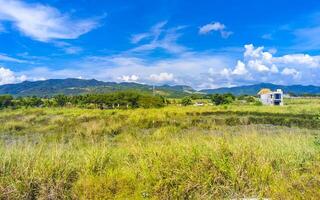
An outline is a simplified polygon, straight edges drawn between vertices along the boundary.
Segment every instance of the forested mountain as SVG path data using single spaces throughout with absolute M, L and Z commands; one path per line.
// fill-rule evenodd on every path
M 263 88 L 268 88 L 272 90 L 281 89 L 286 93 L 290 93 L 298 95 L 309 94 L 320 94 L 320 88 L 319 86 L 315 86 L 309 85 L 310 86 L 296 85 L 285 86 L 283 85 L 278 85 L 267 83 L 262 83 L 258 84 L 245 86 L 242 86 L 226 88 L 209 89 L 201 90 L 201 92 L 209 94 L 213 94 L 217 93 L 220 94 L 227 93 L 231 93 L 234 95 L 246 95 L 244 94 L 251 95 L 255 95 Z
M 40 81 L 26 81 L 21 83 L 13 84 L 9 84 L 0 86 L 0 94 L 10 94 L 16 96 L 51 96 L 59 94 L 72 95 L 86 94 L 93 93 L 107 93 L 115 91 L 132 90 L 136 90 L 141 92 L 152 93 L 153 91 L 153 86 L 143 84 L 122 82 L 124 83 L 107 82 L 99 81 L 93 79 L 89 80 L 81 79 L 67 78 L 69 79 L 52 79 Z M 184 96 L 189 93 L 196 92 L 191 87 L 185 86 L 174 86 L 165 85 L 161 86 L 155 86 L 155 93 L 165 96 L 176 97 Z
M 0 94 L 10 94 L 16 96 L 53 96 L 58 94 L 73 95 L 96 93 L 107 93 L 115 91 L 133 90 L 141 92 L 153 93 L 153 86 L 144 84 L 123 82 L 124 83 L 108 82 L 98 81 L 94 79 L 89 80 L 69 78 L 67 79 L 52 79 L 40 81 L 26 81 L 21 83 L 4 85 L 0 86 Z M 268 88 L 272 90 L 281 89 L 286 93 L 291 93 L 299 95 L 306 94 L 320 94 L 320 86 L 311 86 L 296 85 L 286 86 L 267 83 L 259 84 L 226 88 L 210 89 L 206 89 L 198 91 L 189 86 L 181 85 L 169 86 L 171 85 L 156 86 L 155 89 L 156 94 L 169 97 L 180 97 L 192 94 L 192 93 L 215 94 L 231 93 L 234 95 L 241 95 L 245 94 L 250 95 L 256 95 L 259 90 L 263 88 Z

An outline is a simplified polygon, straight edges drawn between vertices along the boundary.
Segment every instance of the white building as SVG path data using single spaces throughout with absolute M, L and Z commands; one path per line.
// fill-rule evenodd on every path
M 275 90 L 277 91 L 272 91 L 269 89 L 261 89 L 259 93 L 258 94 L 259 97 L 261 102 L 265 105 L 277 105 L 282 106 L 283 104 L 283 91 L 280 89 Z
M 197 102 L 193 105 L 196 106 L 204 106 L 204 103 L 202 102 Z

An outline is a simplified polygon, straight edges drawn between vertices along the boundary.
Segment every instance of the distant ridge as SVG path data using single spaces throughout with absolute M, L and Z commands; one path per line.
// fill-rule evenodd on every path
M 251 95 L 255 95 L 263 88 L 268 88 L 272 90 L 281 89 L 286 93 L 291 93 L 299 95 L 306 94 L 320 94 L 320 87 L 311 85 L 306 86 L 300 85 L 293 85 L 289 86 L 279 85 L 268 83 L 261 83 L 259 84 L 233 87 L 227 88 L 228 87 L 213 89 L 206 89 L 199 91 L 205 93 L 210 94 L 219 93 L 217 94 L 227 93 L 231 93 L 235 95 L 246 95 L 244 94 Z
M 92 79 L 88 80 L 84 79 L 68 78 L 66 79 L 51 79 L 39 81 L 26 81 L 21 83 L 2 85 L 0 87 L 0 94 L 10 94 L 16 96 L 51 96 L 59 94 L 74 95 L 93 93 L 106 93 L 115 91 L 130 90 L 135 90 L 143 92 L 152 93 L 154 88 L 150 85 L 128 82 L 119 83 L 113 82 L 105 82 Z M 287 86 L 268 83 L 259 83 L 261 84 L 233 87 L 227 88 L 227 87 L 215 89 L 205 89 L 198 91 L 194 90 L 192 87 L 184 85 L 176 85 L 172 86 L 168 85 L 156 86 L 156 93 L 164 96 L 173 97 L 180 97 L 196 93 L 210 94 L 219 93 L 231 93 L 235 95 L 241 95 L 245 94 L 250 95 L 256 95 L 259 90 L 263 88 L 268 88 L 272 90 L 281 89 L 286 93 L 291 93 L 299 95 L 306 94 L 320 94 L 320 87 L 311 85 L 307 86 L 299 85 L 295 85 Z
M 149 85 L 127 82 L 120 83 L 112 82 L 105 82 L 92 79 L 91 80 L 71 78 L 65 79 L 52 79 L 37 81 L 25 81 L 20 83 L 14 84 L 0 85 L 0 94 L 10 94 L 16 96 L 51 96 L 59 94 L 74 95 L 93 93 L 106 93 L 115 91 L 128 90 L 139 90 L 137 91 L 152 93 L 153 91 L 153 87 Z M 188 86 L 180 85 L 174 86 L 165 85 L 156 87 L 156 92 L 162 95 L 166 96 L 175 97 L 184 96 L 189 93 L 195 92 L 195 90 Z

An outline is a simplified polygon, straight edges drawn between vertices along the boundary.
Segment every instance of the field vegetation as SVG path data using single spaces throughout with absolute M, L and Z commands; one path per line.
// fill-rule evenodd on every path
M 236 100 L 231 103 L 217 106 L 208 104 L 202 107 L 178 105 L 179 103 L 157 108 L 115 109 L 89 109 L 78 107 L 48 107 L 38 108 L 22 107 L 18 109 L 4 108 L 0 112 L 0 199 L 221 199 L 254 198 L 289 199 L 320 199 L 320 99 L 287 99 L 284 107 L 260 106 L 248 101 Z M 179 98 L 175 102 L 182 102 Z

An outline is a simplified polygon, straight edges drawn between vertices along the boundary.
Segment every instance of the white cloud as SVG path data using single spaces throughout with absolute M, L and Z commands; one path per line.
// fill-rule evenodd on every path
M 248 73 L 248 72 L 245 65 L 242 61 L 238 61 L 236 66 L 232 73 L 232 74 L 239 75 L 243 75 Z
M 136 44 L 143 40 L 143 39 L 148 38 L 152 35 L 149 33 L 142 33 L 140 34 L 136 34 L 131 37 L 131 43 Z
M 65 52 L 65 53 L 70 54 L 77 54 L 83 51 L 84 50 L 80 47 L 72 46 L 68 47 L 67 47 L 63 49 Z
M 0 61 L 10 62 L 21 63 L 28 63 L 28 61 L 20 59 L 14 58 L 4 54 L 0 54 Z
M 259 60 L 249 60 L 247 64 L 249 68 L 256 70 L 254 71 L 262 72 L 266 72 L 270 70 L 267 66 L 263 64 L 263 61 Z
M 227 38 L 234 33 L 230 32 L 231 31 L 226 31 L 226 26 L 223 24 L 219 22 L 212 22 L 214 23 L 210 23 L 203 26 L 199 28 L 199 34 L 203 34 L 202 35 L 210 33 L 214 31 L 216 31 L 220 32 L 220 33 L 223 38 Z
M 318 78 L 320 75 L 320 56 L 313 56 L 306 54 L 290 54 L 277 57 L 273 55 L 275 51 L 265 51 L 263 47 L 258 47 L 256 48 L 251 44 L 245 46 L 245 50 L 243 56 L 243 61 L 238 61 L 237 65 L 233 68 L 226 68 L 221 71 L 221 75 L 231 82 L 249 83 L 251 82 L 255 83 L 262 82 L 269 82 L 288 85 L 293 84 L 311 84 L 320 85 L 320 81 Z
M 166 82 L 174 80 L 174 75 L 171 73 L 163 72 L 159 74 L 151 74 L 149 79 L 152 81 L 157 82 Z
M 271 72 L 274 73 L 278 73 L 279 72 L 278 67 L 274 64 L 273 63 L 270 69 Z
M 0 85 L 14 83 L 25 81 L 28 78 L 24 75 L 18 76 L 13 72 L 9 69 L 2 67 L 0 67 Z
M 132 43 L 135 44 L 139 43 L 140 42 L 145 39 L 152 38 L 157 39 L 159 37 L 161 33 L 165 31 L 164 28 L 164 27 L 167 23 L 167 21 L 163 21 L 156 24 L 152 27 L 151 28 L 149 32 L 141 33 L 132 35 L 131 40 Z
M 130 75 L 132 76 L 128 75 L 123 75 L 120 77 L 118 77 L 119 80 L 125 82 L 137 82 L 139 80 L 139 76 L 135 75 Z
M 252 44 L 249 44 L 244 46 L 245 47 L 244 58 L 247 59 L 262 59 L 269 62 L 272 58 L 272 54 L 269 52 L 262 51 L 264 50 L 264 47 L 259 47 L 255 48 Z
M 295 69 L 291 68 L 284 68 L 282 72 L 280 72 L 284 75 L 288 75 L 296 77 L 298 74 L 299 76 L 299 72 Z
M 252 45 L 246 45 L 243 54 L 243 59 L 236 61 L 227 54 L 218 54 L 214 52 L 204 52 L 200 53 L 192 52 L 186 52 L 170 57 L 158 59 L 150 59 L 143 55 L 126 53 L 109 56 L 101 56 L 87 57 L 80 60 L 69 63 L 62 69 L 57 70 L 44 67 L 35 68 L 20 72 L 18 74 L 24 74 L 31 80 L 42 78 L 59 78 L 76 77 L 93 78 L 106 81 L 126 81 L 150 84 L 170 84 L 189 85 L 197 89 L 223 87 L 227 86 L 244 85 L 266 82 L 289 85 L 296 84 L 307 84 L 320 85 L 320 73 L 319 56 L 315 56 L 300 54 L 292 54 L 277 56 L 262 47 L 255 47 Z
M 82 20 L 71 19 L 68 14 L 64 14 L 55 8 L 47 5 L 39 4 L 29 4 L 25 2 L 18 0 L 0 0 L 0 21 L 8 21 L 12 23 L 19 31 L 28 36 L 36 40 L 46 42 L 51 40 L 60 39 L 75 39 L 97 27 L 98 24 L 96 20 L 90 19 L 80 19 Z
M 232 73 L 230 69 L 224 68 L 224 69 L 220 71 L 220 73 L 221 75 L 226 77 L 230 76 L 231 72 Z M 216 75 L 211 71 L 208 72 L 212 75 Z
M 60 41 L 55 41 L 54 44 L 55 46 L 60 48 L 67 54 L 77 54 L 83 51 L 84 50 L 80 47 L 74 46 L 69 43 Z
M 314 68 L 319 68 L 320 66 L 320 56 L 311 56 L 307 54 L 292 54 L 288 55 L 285 55 L 281 57 L 277 58 L 274 59 L 278 62 L 280 62 L 289 65 L 296 65 L 309 67 Z
M 220 31 L 225 29 L 226 28 L 224 24 L 222 24 L 219 22 L 215 22 L 213 23 L 207 24 L 201 27 L 200 26 L 199 33 L 201 34 L 205 34 L 209 33 L 213 31 Z
M 177 32 L 180 30 L 184 28 L 184 26 L 180 26 L 172 28 L 166 29 L 165 27 L 167 23 L 167 21 L 163 21 L 165 22 L 160 22 L 155 25 L 151 28 L 149 32 L 142 33 L 133 35 L 130 41 L 134 44 L 138 44 L 142 42 L 142 41 L 146 41 L 146 43 L 144 43 L 130 50 L 130 52 L 142 52 L 151 51 L 157 49 L 162 49 L 170 53 L 181 53 L 187 50 L 185 47 L 177 43 L 177 41 L 180 36 L 181 35 Z
M 64 69 L 56 70 L 44 67 L 39 68 L 35 68 L 20 72 L 27 75 L 30 79 L 34 79 L 42 77 L 47 79 L 54 78 L 58 78 L 77 77 L 81 76 L 87 78 L 87 79 L 94 78 L 99 80 L 120 82 L 126 80 L 135 79 L 132 75 L 136 75 L 139 79 L 134 82 L 150 84 L 178 84 L 189 85 L 197 88 L 201 85 L 208 82 L 207 78 L 211 78 L 207 74 L 209 68 L 213 68 L 218 72 L 229 65 L 229 59 L 225 57 L 207 54 L 188 53 L 172 58 L 153 60 L 131 56 L 124 54 L 111 56 L 93 57 L 89 57 L 76 62 L 67 64 Z M 224 85 L 223 79 L 219 77 L 214 81 L 217 81 L 219 85 Z

